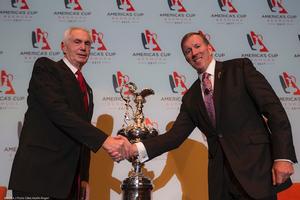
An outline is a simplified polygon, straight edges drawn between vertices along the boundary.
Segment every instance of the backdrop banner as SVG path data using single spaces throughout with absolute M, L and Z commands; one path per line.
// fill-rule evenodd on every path
M 39 57 L 45 56 L 57 61 L 63 57 L 60 45 L 64 30 L 71 26 L 83 26 L 91 31 L 93 42 L 90 59 L 83 70 L 84 76 L 93 89 L 95 107 L 92 124 L 103 130 L 109 135 L 115 135 L 122 126 L 125 107 L 120 95 L 122 85 L 132 80 L 140 89 L 152 88 L 156 94 L 148 97 L 144 109 L 147 124 L 151 124 L 162 134 L 169 129 L 178 114 L 182 96 L 196 79 L 197 75 L 193 68 L 186 62 L 180 47 L 180 40 L 186 32 L 202 31 L 213 46 L 215 58 L 220 61 L 241 57 L 249 57 L 258 70 L 262 72 L 275 90 L 286 110 L 291 122 L 296 151 L 299 160 L 300 152 L 300 80 L 300 0 L 254 0 L 250 1 L 238 0 L 80 0 L 0 0 L 0 128 L 0 186 L 7 187 L 12 163 L 16 150 L 26 108 L 27 90 L 34 62 Z M 164 199 L 176 200 L 185 199 L 208 199 L 207 172 L 207 149 L 206 138 L 196 128 L 189 138 L 177 149 L 162 155 L 146 163 L 144 173 L 154 181 L 153 200 Z M 128 161 L 114 163 L 104 151 L 100 150 L 97 154 L 92 154 L 90 173 L 91 199 L 111 199 L 116 200 L 121 198 L 120 184 L 128 175 L 131 165 Z M 293 181 L 300 183 L 300 166 L 295 164 L 295 173 L 292 177 Z M 12 195 L 9 190 L 7 196 Z

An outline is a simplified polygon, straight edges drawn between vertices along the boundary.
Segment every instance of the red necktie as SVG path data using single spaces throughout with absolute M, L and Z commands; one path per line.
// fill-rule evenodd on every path
M 88 111 L 88 97 L 86 84 L 83 76 L 80 70 L 79 69 L 76 73 L 78 82 L 81 90 L 83 94 L 83 98 L 85 111 Z
M 88 110 L 88 97 L 87 88 L 84 77 L 83 76 L 80 70 L 79 69 L 76 73 L 77 77 L 77 80 L 79 84 L 81 91 L 83 95 L 83 98 L 84 106 L 86 113 Z M 81 181 L 80 174 L 81 173 L 77 174 L 77 200 L 80 200 L 82 198 L 81 195 Z
M 209 79 L 210 75 L 209 73 L 204 72 L 202 76 L 202 87 L 204 95 L 204 101 L 208 115 L 210 119 L 210 120 L 214 127 L 215 127 L 215 111 L 213 97 L 213 92 L 211 80 Z

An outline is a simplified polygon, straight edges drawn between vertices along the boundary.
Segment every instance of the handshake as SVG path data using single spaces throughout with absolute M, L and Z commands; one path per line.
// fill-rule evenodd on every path
M 126 138 L 120 135 L 114 137 L 110 136 L 106 139 L 102 146 L 105 151 L 110 155 L 113 160 L 117 162 L 121 161 L 125 159 L 129 159 L 128 160 L 136 156 L 138 156 L 138 152 L 137 148 L 135 144 L 131 144 Z

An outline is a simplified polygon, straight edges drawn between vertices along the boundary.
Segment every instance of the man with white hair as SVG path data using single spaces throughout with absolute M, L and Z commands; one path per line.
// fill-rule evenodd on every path
M 61 44 L 61 48 L 64 54 L 64 58 L 57 62 L 44 57 L 39 59 L 35 62 L 28 90 L 28 109 L 25 115 L 24 124 L 21 134 L 18 149 L 14 159 L 10 179 L 9 188 L 13 190 L 13 197 L 18 198 L 31 199 L 89 199 L 89 194 L 88 185 L 90 157 L 90 150 L 95 152 L 102 147 L 112 156 L 117 157 L 123 157 L 124 155 L 127 140 L 119 136 L 114 138 L 106 135 L 104 132 L 91 125 L 90 121 L 92 117 L 93 109 L 93 97 L 91 89 L 83 77 L 81 70 L 88 60 L 92 42 L 89 31 L 80 27 L 71 27 L 65 31 L 63 40 Z

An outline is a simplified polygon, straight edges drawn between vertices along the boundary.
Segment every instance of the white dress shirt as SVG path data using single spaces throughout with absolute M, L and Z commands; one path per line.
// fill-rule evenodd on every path
M 65 56 L 63 59 L 63 62 L 66 64 L 76 77 L 77 78 L 76 72 L 79 70 L 69 62 Z

